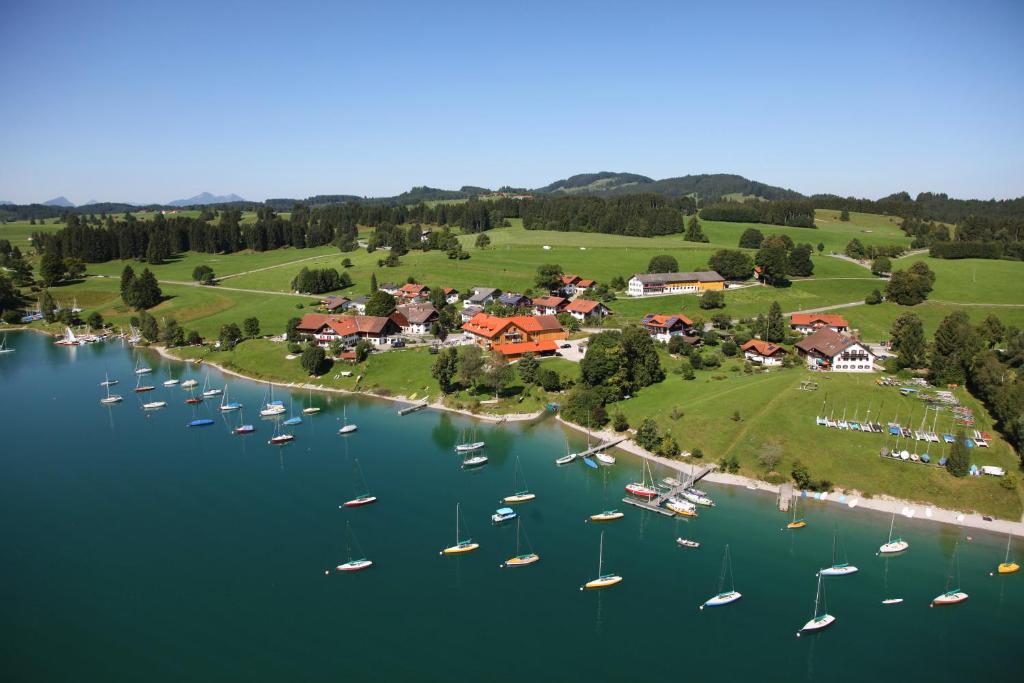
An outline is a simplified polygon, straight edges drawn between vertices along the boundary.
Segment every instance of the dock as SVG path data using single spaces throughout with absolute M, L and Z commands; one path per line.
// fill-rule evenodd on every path
M 793 495 L 793 488 L 792 483 L 786 482 L 780 486 L 778 497 L 778 509 L 782 512 L 788 512 Z
M 411 413 L 427 408 L 429 404 L 425 401 L 403 408 L 398 411 L 398 416 L 404 416 Z
M 658 513 L 667 516 L 674 516 L 676 513 L 663 507 L 662 504 L 667 500 L 682 493 L 685 489 L 694 485 L 705 477 L 717 467 L 713 464 L 709 464 L 704 467 L 695 475 L 688 479 L 678 486 L 667 491 L 648 501 L 642 499 L 629 496 L 623 498 L 623 502 L 649 511 Z
M 618 438 L 607 441 L 590 448 L 584 451 L 577 453 L 577 456 L 581 458 L 589 456 L 606 450 L 620 443 L 625 440 L 625 436 L 621 438 Z

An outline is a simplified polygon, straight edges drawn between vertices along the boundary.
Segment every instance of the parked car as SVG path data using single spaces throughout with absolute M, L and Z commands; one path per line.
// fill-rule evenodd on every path
M 404 348 L 406 345 L 404 340 L 400 339 L 397 339 L 391 342 L 393 343 L 391 344 L 392 348 Z
M 571 348 L 571 344 L 567 343 L 563 343 L 565 344 L 561 344 L 559 348 L 564 349 L 566 349 Z

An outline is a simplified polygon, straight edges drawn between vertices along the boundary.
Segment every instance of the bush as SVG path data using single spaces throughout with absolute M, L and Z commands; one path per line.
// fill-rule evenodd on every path
M 561 390 L 562 386 L 560 375 L 555 371 L 548 368 L 540 367 L 536 374 L 536 383 L 546 391 L 556 392 Z
M 634 440 L 640 447 L 652 452 L 656 450 L 661 440 L 661 436 L 656 423 L 652 418 L 645 418 L 638 429 Z
M 725 307 L 725 296 L 721 291 L 711 290 L 706 290 L 700 298 L 699 304 L 700 308 L 707 310 L 716 309 Z
M 617 411 L 613 417 L 613 427 L 616 432 L 626 432 L 629 428 L 629 424 L 627 418 L 621 411 Z
M 691 457 L 698 459 L 702 459 L 704 456 L 702 449 L 698 448 L 694 448 L 691 452 Z
M 302 353 L 303 347 L 300 343 L 296 342 L 290 342 L 287 346 L 288 351 L 292 354 L 297 354 Z

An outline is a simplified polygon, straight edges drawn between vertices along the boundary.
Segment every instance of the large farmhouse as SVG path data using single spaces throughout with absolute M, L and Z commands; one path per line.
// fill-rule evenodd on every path
M 509 358 L 517 358 L 528 352 L 538 355 L 552 354 L 558 349 L 558 341 L 566 338 L 567 334 L 555 316 L 550 315 L 501 317 L 480 312 L 461 327 L 476 343 L 485 348 L 494 350 Z
M 851 337 L 841 335 L 827 327 L 823 327 L 798 342 L 795 347 L 799 356 L 804 359 L 810 369 L 828 370 L 838 372 L 874 372 L 875 355 L 861 342 Z
M 723 290 L 725 286 L 725 280 L 719 273 L 712 271 L 702 271 L 698 272 L 644 273 L 634 275 L 628 282 L 627 295 L 635 297 L 674 293 L 699 293 L 710 290 Z
M 324 348 L 333 342 L 350 343 L 363 339 L 377 345 L 386 344 L 392 336 L 399 334 L 401 330 L 399 323 L 391 317 L 355 315 L 306 314 L 296 329 L 299 333 L 308 335 Z
M 690 319 L 681 314 L 672 316 L 656 314 L 648 314 L 641 319 L 640 324 L 655 340 L 665 343 L 669 342 L 673 336 L 686 336 L 694 323 Z
M 424 335 L 428 333 L 432 324 L 439 319 L 439 313 L 431 303 L 411 303 L 397 306 L 393 317 L 400 326 L 403 333 L 418 335 Z

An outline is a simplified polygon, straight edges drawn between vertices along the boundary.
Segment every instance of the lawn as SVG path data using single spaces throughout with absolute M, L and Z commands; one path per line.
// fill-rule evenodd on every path
M 873 306 L 861 305 L 836 311 L 847 319 L 854 329 L 859 330 L 862 338 L 871 342 L 889 338 L 892 323 L 901 313 L 912 312 L 922 319 L 926 336 L 930 339 L 944 317 L 956 311 L 966 312 L 973 323 L 977 324 L 990 314 L 997 316 L 1007 326 L 1013 325 L 1019 328 L 1024 328 L 1024 306 L 1012 307 L 965 306 L 927 301 L 922 304 L 911 307 L 900 306 L 892 303 L 885 303 Z
M 714 371 L 699 371 L 696 380 L 686 382 L 673 373 L 662 383 L 643 389 L 634 397 L 617 404 L 635 428 L 646 417 L 654 417 L 662 430 L 670 430 L 683 449 L 701 448 L 707 461 L 736 456 L 744 473 L 762 478 L 767 472 L 756 460 L 764 443 L 777 442 L 783 446 L 783 462 L 775 468 L 786 477 L 795 459 L 803 460 L 815 479 L 827 478 L 837 485 L 873 494 L 883 493 L 957 509 L 969 508 L 1019 520 L 1022 510 L 1019 485 L 1014 491 L 1003 489 L 994 477 L 956 479 L 940 468 L 879 458 L 879 448 L 894 445 L 886 436 L 817 427 L 814 417 L 824 411 L 866 418 L 869 409 L 874 420 L 884 422 L 898 417 L 904 425 L 918 426 L 925 413 L 922 401 L 900 395 L 896 389 L 876 386 L 876 375 L 810 373 L 801 369 L 781 370 L 751 376 L 724 368 Z M 1018 458 L 1007 444 L 999 438 L 991 449 L 972 449 L 973 463 L 1003 466 L 1010 472 L 1018 471 Z M 979 428 L 996 433 L 986 412 L 965 390 L 956 392 L 962 403 L 974 409 Z M 949 412 L 943 412 L 938 419 L 937 431 L 948 431 L 951 421 Z M 817 391 L 800 391 L 800 381 L 810 379 L 821 385 Z M 676 406 L 684 414 L 677 420 L 670 415 Z M 738 410 L 740 421 L 731 419 Z
M 900 269 L 908 267 L 916 261 L 924 261 L 936 275 L 934 288 L 929 296 L 930 300 L 962 303 L 1013 304 L 1024 305 L 1024 262 L 1018 261 L 978 259 L 939 259 L 919 255 L 899 259 L 894 264 L 894 268 Z
M 133 260 L 88 264 L 88 274 L 119 277 L 125 265 L 130 265 L 138 273 L 144 268 L 149 268 L 161 280 L 190 281 L 193 269 L 199 265 L 209 265 L 218 277 L 262 268 L 278 266 L 290 262 L 322 256 L 337 255 L 339 251 L 333 247 L 318 247 L 310 249 L 284 248 L 265 252 L 242 251 L 229 254 L 211 254 L 195 252 L 188 252 L 178 256 L 161 265 L 152 265 Z M 304 264 L 284 268 L 288 269 L 288 281 Z M 236 286 L 234 278 L 230 278 L 224 283 Z

